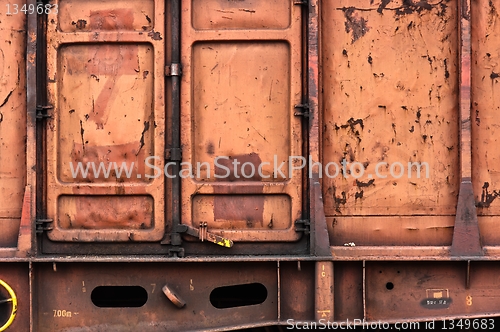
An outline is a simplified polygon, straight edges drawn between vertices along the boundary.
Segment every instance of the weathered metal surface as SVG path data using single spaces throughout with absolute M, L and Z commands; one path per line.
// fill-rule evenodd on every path
M 324 177 L 323 184 L 326 217 L 340 216 L 329 220 L 330 233 L 338 226 L 341 230 L 333 239 L 338 243 L 362 242 L 366 245 L 376 244 L 379 231 L 368 216 L 384 216 L 387 244 L 411 245 L 417 242 L 422 245 L 451 245 L 452 219 L 445 217 L 455 215 L 460 176 L 458 158 L 459 147 L 457 114 L 458 92 L 457 1 L 438 1 L 412 4 L 404 1 L 378 1 L 371 3 L 364 1 L 322 2 L 322 59 L 323 165 L 334 161 L 341 169 L 335 178 Z M 415 166 L 409 178 L 408 162 L 427 163 L 429 175 L 427 179 L 425 165 L 418 179 Z M 428 229 L 438 230 L 440 238 L 424 236 Z M 355 161 L 364 169 L 363 177 L 356 173 L 356 167 L 350 170 Z M 343 173 L 341 163 L 343 159 L 350 164 Z M 403 223 L 405 228 L 400 227 L 403 216 L 414 216 Z M 402 177 L 390 176 L 390 166 L 395 164 L 393 173 Z M 379 162 L 384 162 L 378 169 L 380 176 L 375 172 Z M 329 170 L 331 175 L 336 173 L 333 165 Z
M 279 264 L 280 268 L 280 297 L 281 321 L 286 321 L 287 319 L 304 320 L 308 320 L 314 318 L 314 297 L 304 295 L 315 293 L 314 287 L 315 283 L 314 277 L 315 263 L 306 261 L 294 262 L 285 262 L 281 261 Z
M 14 292 L 17 299 L 17 311 L 14 319 L 6 331 L 30 331 L 30 312 L 31 308 L 30 297 L 29 276 L 28 263 L 0 263 L 0 280 L 4 281 Z M 6 303 L 0 303 L 0 327 L 2 327 L 8 320 L 11 314 L 12 306 L 10 301 Z M 0 301 L 12 298 L 4 287 L 0 286 Z
M 27 40 L 26 17 L 23 13 L 8 16 L 3 3 L 4 8 L 0 12 L 0 139 L 0 230 L 0 247 L 16 247 L 19 229 L 23 199 L 26 182 L 26 137 L 27 133 L 26 106 L 26 44 Z
M 277 317 L 277 282 L 276 265 L 272 263 L 242 264 L 235 263 L 225 264 L 173 264 L 162 268 L 158 265 L 144 264 L 70 264 L 58 263 L 55 272 L 51 263 L 39 266 L 36 285 L 40 295 L 36 300 L 38 325 L 36 331 L 103 331 L 101 330 L 127 331 L 132 328 L 144 331 L 173 330 L 203 330 L 211 328 L 249 324 L 256 322 L 275 321 Z M 128 299 L 125 293 L 121 299 L 107 299 L 108 304 L 114 301 L 113 307 L 101 308 L 94 305 L 91 298 L 92 291 L 99 286 L 141 286 L 147 291 L 147 301 L 142 307 L 118 307 L 134 299 Z M 261 304 L 241 306 L 244 301 L 254 301 L 255 294 L 232 294 L 227 297 L 214 298 L 213 291 L 216 287 L 256 284 L 263 284 L 267 291 L 267 296 Z M 162 287 L 167 283 L 168 287 L 187 303 L 183 308 L 178 308 L 162 293 Z M 214 305 L 220 306 L 231 305 L 235 306 L 218 310 Z
M 363 267 L 361 262 L 335 262 L 334 289 L 335 310 L 334 315 L 336 321 L 345 321 L 348 319 L 363 319 Z
M 471 42 L 472 46 L 471 106 L 472 146 L 472 182 L 477 210 L 482 245 L 497 246 L 500 242 L 500 238 L 498 230 L 498 217 L 500 209 L 497 199 L 499 186 L 498 163 L 500 156 L 497 146 L 497 111 L 500 105 L 496 97 L 499 82 L 498 75 L 498 42 L 500 34 L 500 27 L 495 23 L 498 18 L 498 10 L 500 3 L 495 0 L 484 2 L 472 1 L 470 17 L 472 30 Z
M 12 92 L 0 109 L 0 140 L 16 140 L 19 154 L 4 153 L 9 144 L 0 144 L 0 164 L 16 159 L 16 192 L 0 183 L 1 213 L 14 211 L 0 234 L 0 280 L 8 279 L 22 295 L 14 330 L 52 331 L 209 330 L 282 324 L 289 318 L 303 321 L 361 319 L 394 321 L 499 315 L 497 268 L 495 261 L 500 255 L 498 244 L 495 134 L 496 34 L 497 0 L 486 3 L 473 2 L 469 16 L 469 1 L 338 1 L 249 1 L 193 0 L 182 4 L 182 27 L 174 14 L 169 22 L 163 17 L 182 3 L 156 1 L 95 1 L 58 0 L 59 13 L 48 16 L 47 51 L 49 101 L 40 105 L 49 105 L 47 127 L 47 167 L 38 163 L 38 177 L 47 172 L 48 214 L 38 211 L 40 218 L 55 219 L 55 230 L 43 235 L 43 252 L 72 254 L 16 258 L 15 251 L 29 254 L 32 211 L 34 160 L 30 154 L 35 143 L 29 124 L 36 108 L 26 110 L 25 97 Z M 381 172 L 389 178 L 337 178 L 323 180 L 324 205 L 319 181 L 300 170 L 288 171 L 288 155 L 310 154 L 313 161 L 360 162 L 373 175 L 377 162 L 427 162 L 430 178 L 390 178 L 387 167 Z M 92 293 L 99 286 L 141 286 L 148 295 L 143 307 L 101 308 L 93 304 Z M 145 156 L 158 155 L 155 165 L 162 168 L 164 158 L 191 163 L 208 162 L 196 176 L 179 182 L 144 178 L 153 171 L 144 164 Z M 68 162 L 134 162 L 130 180 L 112 173 L 109 178 L 72 176 Z M 213 289 L 263 284 L 268 294 L 261 304 L 252 290 L 243 296 L 212 299 Z M 5 34 L 7 41 L 24 32 L 10 27 L 12 20 L 24 20 L 23 16 L 0 16 L 0 42 Z M 236 241 L 231 250 L 207 243 L 213 232 Z M 182 244 L 188 258 L 169 258 L 169 247 L 160 242 Z M 477 204 L 485 256 L 478 256 L 479 234 L 475 220 L 474 196 Z M 261 173 L 242 179 L 243 162 L 248 170 L 266 162 Z M 5 45 L 12 54 L 24 54 L 24 46 Z M 213 177 L 223 175 L 236 159 L 241 163 L 222 180 Z M 278 163 L 285 162 L 282 176 L 273 169 L 274 154 Z M 5 127 L 5 108 L 18 120 Z M 229 300 L 236 305 L 248 300 L 252 304 L 220 310 Z M 176 237 L 165 237 L 183 218 Z M 29 296 L 33 297 L 34 320 L 29 318 Z M 468 58 L 470 26 L 472 30 L 472 61 Z M 173 62 L 169 76 L 164 85 L 165 65 Z M 34 69 L 33 51 L 28 57 L 27 70 Z M 42 189 L 37 194 L 39 205 L 46 202 Z M 29 35 L 18 43 L 35 42 L 35 35 Z M 320 4 L 322 45 L 318 45 Z M 294 231 L 304 226 L 309 239 Z M 16 57 L 22 75 L 24 58 Z M 28 275 L 35 280 L 29 295 Z M 19 113 L 10 103 L 18 97 Z M 37 141 L 40 152 L 44 149 L 41 134 Z M 309 114 L 307 122 L 293 113 Z M 296 219 L 304 219 L 302 226 L 293 225 Z M 215 165 L 216 156 L 228 156 Z M 0 182 L 10 177 L 0 172 Z M 294 108 L 307 102 L 309 108 Z M 5 64 L 15 58 L 4 56 Z M 471 122 L 469 91 L 473 110 Z M 16 92 L 25 93 L 20 84 Z
M 367 262 L 366 269 L 367 319 L 392 319 L 396 317 L 403 317 L 414 320 L 426 317 L 440 317 L 447 316 L 462 317 L 475 315 L 498 314 L 499 309 L 498 274 L 498 266 L 494 263 L 471 262 L 470 273 L 470 288 L 466 289 L 466 278 L 467 262 L 447 263 L 415 262 L 409 263 L 393 263 Z
M 181 116 L 183 161 L 194 166 L 194 177 L 182 179 L 182 220 L 195 226 L 201 221 L 207 221 L 209 229 L 217 229 L 233 241 L 296 241 L 302 234 L 295 232 L 293 221 L 301 217 L 301 198 L 302 178 L 300 169 L 289 172 L 288 156 L 301 156 L 301 120 L 293 115 L 295 105 L 301 103 L 301 70 L 302 66 L 301 23 L 301 9 L 290 2 L 270 1 L 231 2 L 216 0 L 206 2 L 195 1 L 183 3 L 181 32 L 183 75 L 181 90 Z M 227 201 L 234 198 L 238 194 L 238 211 L 228 211 Z M 205 163 L 200 172 L 196 172 L 197 163 Z M 272 166 L 282 164 L 281 172 Z M 282 201 L 280 209 L 276 204 Z
M 164 235 L 164 176 L 159 172 L 163 167 L 165 125 L 164 88 L 164 10 L 162 1 L 131 2 L 122 1 L 81 3 L 72 8 L 76 1 L 58 1 L 59 12 L 52 11 L 49 15 L 47 56 L 49 104 L 54 107 L 48 112 L 51 117 L 47 123 L 47 216 L 54 220 L 54 230 L 47 233 L 52 241 L 159 241 Z M 89 165 L 89 176 L 75 175 L 70 164 L 75 168 L 79 162 L 85 168 Z M 100 166 L 111 169 L 108 175 L 94 173 L 92 164 L 97 170 Z M 121 175 L 114 165 L 129 167 L 129 175 L 124 169 Z

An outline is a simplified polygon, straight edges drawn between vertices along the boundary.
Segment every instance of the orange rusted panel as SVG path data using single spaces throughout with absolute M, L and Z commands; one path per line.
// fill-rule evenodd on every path
M 158 172 L 162 168 L 165 130 L 164 82 L 164 10 L 162 1 L 117 1 L 80 3 L 68 0 L 60 0 L 58 13 L 49 13 L 48 44 L 48 92 L 52 118 L 47 122 L 48 216 L 55 221 L 54 230 L 49 233 L 49 239 L 57 241 L 158 241 L 164 236 L 164 176 Z M 87 175 L 77 171 L 78 164 L 90 171 Z
M 378 1 L 370 3 L 363 1 L 325 1 L 322 6 L 322 92 L 323 166 L 333 162 L 339 167 L 337 175 L 335 165 L 331 164 L 323 178 L 325 210 L 327 217 L 343 216 L 337 219 L 330 219 L 330 227 L 336 228 L 331 222 L 339 223 L 337 243 L 361 241 L 364 245 L 380 244 L 377 236 L 382 227 L 388 245 L 408 245 L 412 244 L 445 245 L 451 243 L 453 218 L 444 217 L 455 214 L 460 177 L 457 115 L 458 109 L 458 80 L 457 1 L 427 3 L 413 6 L 403 1 Z M 401 219 L 402 217 L 417 215 L 437 216 L 421 218 Z M 420 163 L 420 177 L 416 176 L 419 168 L 410 163 Z M 435 231 L 439 234 L 439 238 L 426 233 Z M 369 216 L 385 216 L 374 221 Z M 365 174 L 359 174 L 362 167 Z M 400 231 L 402 225 L 406 230 Z
M 0 247 L 12 247 L 16 246 L 19 228 L 23 198 L 26 181 L 26 75 L 25 67 L 26 59 L 26 16 L 22 13 L 6 15 L 5 4 L 0 13 L 0 230 Z
M 500 1 L 493 0 L 488 2 L 471 2 L 472 38 L 472 75 L 471 79 L 472 95 L 471 111 L 472 121 L 472 179 L 480 229 L 481 238 L 483 245 L 500 245 L 500 235 L 498 225 L 500 206 L 498 198 L 500 186 L 499 166 L 500 154 L 497 143 L 500 132 L 497 133 L 498 127 L 498 112 L 500 105 L 497 95 L 500 85 L 500 70 L 497 65 L 500 57 L 498 46 L 500 39 L 500 27 L 495 23 L 498 18 L 498 11 L 500 7 Z
M 270 1 L 229 2 L 220 0 L 202 1 L 195 0 L 184 3 L 181 22 L 183 78 L 181 88 L 181 121 L 184 165 L 193 165 L 192 178 L 184 176 L 182 183 L 182 221 L 195 227 L 205 220 L 209 228 L 235 241 L 290 241 L 298 239 L 300 235 L 294 231 L 294 221 L 301 217 L 301 170 L 289 170 L 289 156 L 300 156 L 302 135 L 300 119 L 294 116 L 294 106 L 301 103 L 301 6 L 293 6 L 291 2 Z M 291 163 L 296 166 L 299 161 L 291 159 Z

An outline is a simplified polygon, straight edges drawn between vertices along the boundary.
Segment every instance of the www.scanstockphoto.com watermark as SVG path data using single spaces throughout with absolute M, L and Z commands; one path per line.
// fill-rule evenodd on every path
M 148 156 L 144 162 L 145 168 L 151 171 L 144 174 L 134 173 L 134 169 L 139 165 L 133 162 L 123 162 L 119 164 L 115 162 L 70 162 L 69 167 L 73 178 L 86 178 L 90 176 L 96 179 L 113 177 L 130 179 L 134 176 L 140 178 L 154 179 L 163 175 L 169 178 L 179 177 L 184 178 L 209 179 L 213 178 L 220 179 L 255 179 L 256 175 L 260 179 L 278 178 L 283 179 L 294 172 L 308 167 L 308 175 L 311 179 L 314 172 L 318 172 L 319 177 L 335 178 L 339 176 L 358 179 L 366 175 L 368 179 L 377 178 L 383 179 L 390 177 L 397 179 L 402 177 L 406 174 L 408 178 L 430 178 L 430 165 L 426 162 L 394 162 L 390 164 L 386 162 L 378 162 L 374 168 L 374 173 L 366 174 L 365 164 L 358 162 L 349 162 L 344 158 L 340 163 L 330 162 L 324 165 L 322 163 L 313 161 L 311 156 L 307 159 L 302 156 L 290 156 L 287 161 L 279 161 L 276 154 L 271 162 L 261 162 L 257 164 L 248 161 L 242 162 L 227 156 L 219 156 L 214 159 L 213 167 L 207 162 L 198 162 L 194 165 L 188 162 L 181 162 L 178 174 L 173 174 L 174 162 L 167 162 L 163 167 L 159 167 L 157 162 L 161 162 L 161 158 L 157 156 Z M 272 172 L 263 172 L 264 167 L 269 170 L 272 165 Z M 212 174 L 211 169 L 218 170 Z M 288 168 L 286 166 L 288 160 Z M 284 173 L 287 169 L 288 173 Z

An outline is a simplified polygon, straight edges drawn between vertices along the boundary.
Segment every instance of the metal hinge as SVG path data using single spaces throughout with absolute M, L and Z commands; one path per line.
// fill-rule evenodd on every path
M 168 76 L 182 76 L 182 65 L 179 63 L 173 63 L 165 67 L 165 75 Z
M 39 234 L 43 233 L 45 231 L 49 231 L 53 230 L 53 226 L 52 225 L 54 221 L 53 219 L 36 219 L 35 223 L 36 225 L 36 233 Z
M 41 105 L 37 105 L 36 108 L 36 118 L 37 120 L 41 120 L 49 118 L 51 118 L 51 116 L 47 114 L 47 110 L 52 109 L 53 109 L 53 106 L 51 105 L 44 105 L 46 106 Z
M 304 232 L 305 234 L 309 234 L 310 230 L 310 220 L 306 219 L 300 219 L 295 221 L 295 231 L 298 232 Z
M 294 112 L 295 117 L 296 116 L 309 117 L 310 115 L 309 111 L 310 107 L 310 105 L 306 103 L 304 104 L 298 104 L 294 106 L 295 109 L 299 109 L 299 111 Z
M 177 161 L 181 161 L 182 159 L 182 148 L 168 148 L 166 149 L 165 150 L 165 160 Z

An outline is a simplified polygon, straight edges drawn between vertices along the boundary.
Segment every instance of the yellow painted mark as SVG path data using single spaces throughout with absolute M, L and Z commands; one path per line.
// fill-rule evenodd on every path
M 466 295 L 466 302 L 467 306 L 471 306 L 472 304 L 472 296 L 468 295 L 467 297 Z
M 225 247 L 230 248 L 233 246 L 233 241 L 232 241 L 228 239 L 221 238 L 221 240 L 217 241 L 217 239 L 215 243 L 218 245 Z
M 327 314 L 331 313 L 330 312 L 330 310 L 316 310 L 318 311 L 316 312 L 321 314 L 321 317 L 327 317 Z
M 4 287 L 7 291 L 9 293 L 10 299 L 7 301 L 12 302 L 12 310 L 9 318 L 6 323 L 2 326 L 0 328 L 0 332 L 5 330 L 11 325 L 14 320 L 16 316 L 17 310 L 17 299 L 16 295 L 14 291 L 7 283 L 2 280 L 0 280 L 0 285 Z

